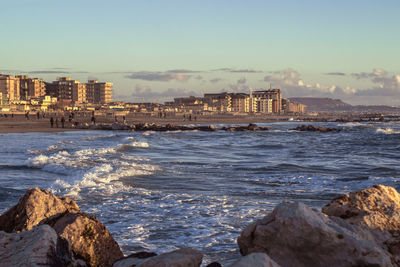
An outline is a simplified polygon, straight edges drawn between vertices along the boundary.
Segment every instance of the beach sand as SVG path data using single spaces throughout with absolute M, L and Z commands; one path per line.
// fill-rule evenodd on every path
M 177 125 L 194 124 L 237 124 L 260 123 L 266 123 L 280 121 L 287 121 L 288 117 L 273 116 L 236 116 L 230 115 L 196 116 L 192 115 L 191 120 L 187 117 L 183 119 L 183 116 L 167 116 L 166 118 L 162 118 L 140 114 L 136 114 L 126 116 L 126 124 L 149 123 L 164 125 L 169 123 Z M 13 117 L 9 116 L 6 119 L 4 116 L 0 118 L 0 133 L 14 133 L 37 132 L 48 132 L 71 131 L 82 131 L 82 129 L 76 129 L 71 127 L 72 124 L 68 122 L 68 117 L 66 117 L 65 128 L 61 127 L 60 117 L 58 114 L 58 129 L 55 124 L 51 129 L 50 122 L 50 114 L 45 118 L 36 119 L 38 118 L 32 114 L 27 121 L 24 115 L 18 114 Z M 115 116 L 96 116 L 96 123 L 111 123 L 115 122 Z M 86 123 L 90 124 L 90 116 L 77 115 L 73 120 L 73 122 Z M 121 123 L 123 122 L 122 116 L 117 117 L 117 121 Z

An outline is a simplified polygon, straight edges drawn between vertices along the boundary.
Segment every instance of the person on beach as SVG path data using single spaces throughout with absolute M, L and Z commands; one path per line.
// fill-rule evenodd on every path
M 123 124 L 126 124 L 126 118 L 127 117 L 123 116 Z
M 96 121 L 94 115 L 91 117 L 91 122 L 94 126 L 96 123 Z
M 28 121 L 30 119 L 29 116 L 29 112 L 28 110 L 25 114 L 25 117 Z
M 40 112 L 38 110 L 36 114 L 38 121 L 40 118 Z
M 55 121 L 56 127 L 57 129 L 58 127 L 58 119 L 57 117 Z
M 52 118 L 51 116 L 50 121 L 51 128 L 53 128 L 54 122 L 53 116 Z
M 61 117 L 61 122 L 62 128 L 64 128 L 65 120 L 64 116 Z

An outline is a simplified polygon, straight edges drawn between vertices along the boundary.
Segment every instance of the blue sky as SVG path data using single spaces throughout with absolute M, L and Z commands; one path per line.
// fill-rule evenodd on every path
M 250 1 L 223 0 L 205 1 L 184 1 L 176 0 L 140 1 L 118 0 L 110 1 L 12 0 L 0 0 L 1 7 L 0 26 L 1 45 L 0 54 L 0 73 L 20 74 L 25 73 L 48 80 L 67 75 L 84 82 L 89 78 L 114 82 L 114 98 L 135 101 L 149 100 L 162 102 L 176 96 L 223 91 L 246 91 L 270 87 L 280 87 L 286 96 L 323 96 L 339 98 L 354 104 L 383 104 L 398 105 L 400 98 L 400 34 L 399 1 L 310 1 Z

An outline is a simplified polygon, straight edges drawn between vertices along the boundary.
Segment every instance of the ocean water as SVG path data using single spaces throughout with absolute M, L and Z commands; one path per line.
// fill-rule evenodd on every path
M 59 195 L 68 196 L 75 200 L 83 211 L 96 216 L 106 225 L 126 255 L 140 251 L 166 252 L 181 247 L 195 248 L 203 252 L 205 264 L 216 260 L 227 263 L 240 256 L 236 240 L 243 228 L 249 223 L 266 215 L 283 200 L 300 201 L 319 209 L 337 195 L 379 184 L 389 185 L 399 189 L 400 167 L 400 123 L 317 123 L 313 124 L 343 129 L 338 133 L 300 132 L 291 130 L 301 124 L 297 122 L 259 124 L 271 128 L 265 132 L 133 132 L 94 131 L 46 133 L 0 134 L 0 214 L 15 204 L 28 188 L 36 186 L 50 190 Z

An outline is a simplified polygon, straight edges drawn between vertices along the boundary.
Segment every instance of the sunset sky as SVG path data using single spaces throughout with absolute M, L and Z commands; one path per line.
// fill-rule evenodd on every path
M 156 1 L 104 0 L 89 1 L 81 0 L 0 0 L 1 7 L 0 24 L 0 72 L 14 75 L 24 73 L 50 81 L 62 76 L 69 76 L 82 82 L 95 78 L 102 81 L 110 81 L 114 83 L 113 99 L 128 101 L 167 101 L 177 96 L 200 95 L 204 93 L 225 91 L 242 92 L 273 87 L 281 88 L 284 97 L 307 96 L 339 98 L 351 104 L 377 104 L 400 105 L 400 1 L 338 0 L 334 1 L 308 0 L 266 1 L 206 0 L 200 1 L 160 0 Z

